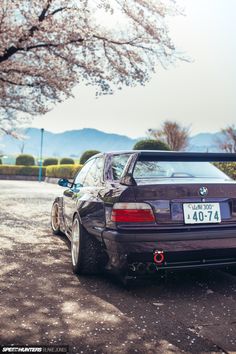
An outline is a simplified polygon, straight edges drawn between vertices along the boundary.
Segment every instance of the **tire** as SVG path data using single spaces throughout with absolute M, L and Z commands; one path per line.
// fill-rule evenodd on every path
M 91 275 L 100 273 L 104 264 L 105 253 L 101 245 L 98 240 L 97 240 L 84 229 L 80 222 L 78 214 L 76 215 L 73 221 L 72 231 L 71 238 L 71 250 L 72 268 L 74 273 L 79 275 Z
M 59 202 L 56 200 L 55 200 L 52 206 L 51 213 L 51 225 L 52 231 L 54 235 L 63 235 L 63 234 L 60 229 L 59 209 Z

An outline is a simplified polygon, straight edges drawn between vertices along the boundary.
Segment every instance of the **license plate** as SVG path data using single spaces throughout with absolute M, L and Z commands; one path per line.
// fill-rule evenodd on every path
M 219 203 L 184 203 L 183 206 L 184 216 L 184 220 L 185 224 L 193 224 L 212 223 L 219 223 L 221 222 L 221 218 L 220 207 Z

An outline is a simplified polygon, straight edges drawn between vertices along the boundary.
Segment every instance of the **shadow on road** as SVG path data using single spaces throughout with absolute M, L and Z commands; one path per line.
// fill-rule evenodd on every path
M 217 337 L 216 327 L 222 333 L 227 332 L 225 344 L 229 352 L 235 350 L 235 325 L 233 321 L 236 317 L 234 296 L 236 289 L 234 280 L 220 272 L 193 272 L 172 274 L 165 280 L 159 282 L 145 281 L 136 284 L 128 290 L 123 289 L 117 281 L 110 276 L 90 277 L 77 277 L 72 274 L 70 262 L 69 244 L 65 238 L 52 236 L 45 230 L 32 242 L 17 241 L 17 237 L 1 236 L 2 240 L 12 241 L 12 249 L 5 249 L 1 257 L 2 266 L 1 307 L 1 319 L 4 326 L 1 330 L 1 343 L 8 344 L 70 344 L 71 352 L 122 353 L 171 353 L 183 351 L 195 353 L 209 352 L 220 352 L 221 343 Z
M 209 353 L 236 352 L 236 346 L 236 290 L 235 277 L 219 271 L 207 271 L 170 274 L 165 281 L 147 281 L 135 284 L 127 291 L 112 276 L 88 277 L 77 277 L 72 273 L 68 240 L 51 235 L 49 223 L 50 210 L 54 194 L 59 195 L 56 187 L 32 183 L 1 182 L 1 196 L 0 232 L 1 252 L 0 256 L 1 294 L 0 315 L 1 321 L 0 344 L 60 344 L 69 345 L 71 353 L 138 354 Z

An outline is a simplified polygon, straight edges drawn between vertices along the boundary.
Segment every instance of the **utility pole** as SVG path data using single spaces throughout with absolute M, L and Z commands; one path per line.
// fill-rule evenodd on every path
M 40 150 L 40 154 L 39 169 L 39 175 L 38 179 L 40 183 L 42 180 L 42 170 L 43 162 L 42 158 L 43 146 L 43 140 L 44 132 L 44 128 L 41 128 L 41 137 Z

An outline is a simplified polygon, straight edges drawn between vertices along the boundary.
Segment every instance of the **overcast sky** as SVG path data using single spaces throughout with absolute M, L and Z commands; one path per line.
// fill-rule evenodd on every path
M 112 96 L 104 96 L 96 99 L 94 89 L 90 87 L 79 87 L 76 91 L 76 98 L 57 105 L 53 110 L 44 116 L 35 119 L 33 126 L 56 132 L 67 130 L 86 128 L 94 128 L 105 131 L 136 137 L 145 136 L 145 132 L 150 128 L 159 128 L 162 121 L 168 119 L 177 121 L 184 125 L 190 126 L 192 135 L 201 132 L 216 132 L 227 125 L 236 122 L 236 42 L 235 38 L 236 30 L 236 0 L 186 0 L 180 2 L 185 4 L 185 16 L 179 16 L 172 19 L 170 24 L 171 36 L 179 51 L 183 51 L 193 60 L 189 63 L 182 62 L 166 70 L 160 69 L 145 87 L 127 88 L 122 91 L 117 92 Z

